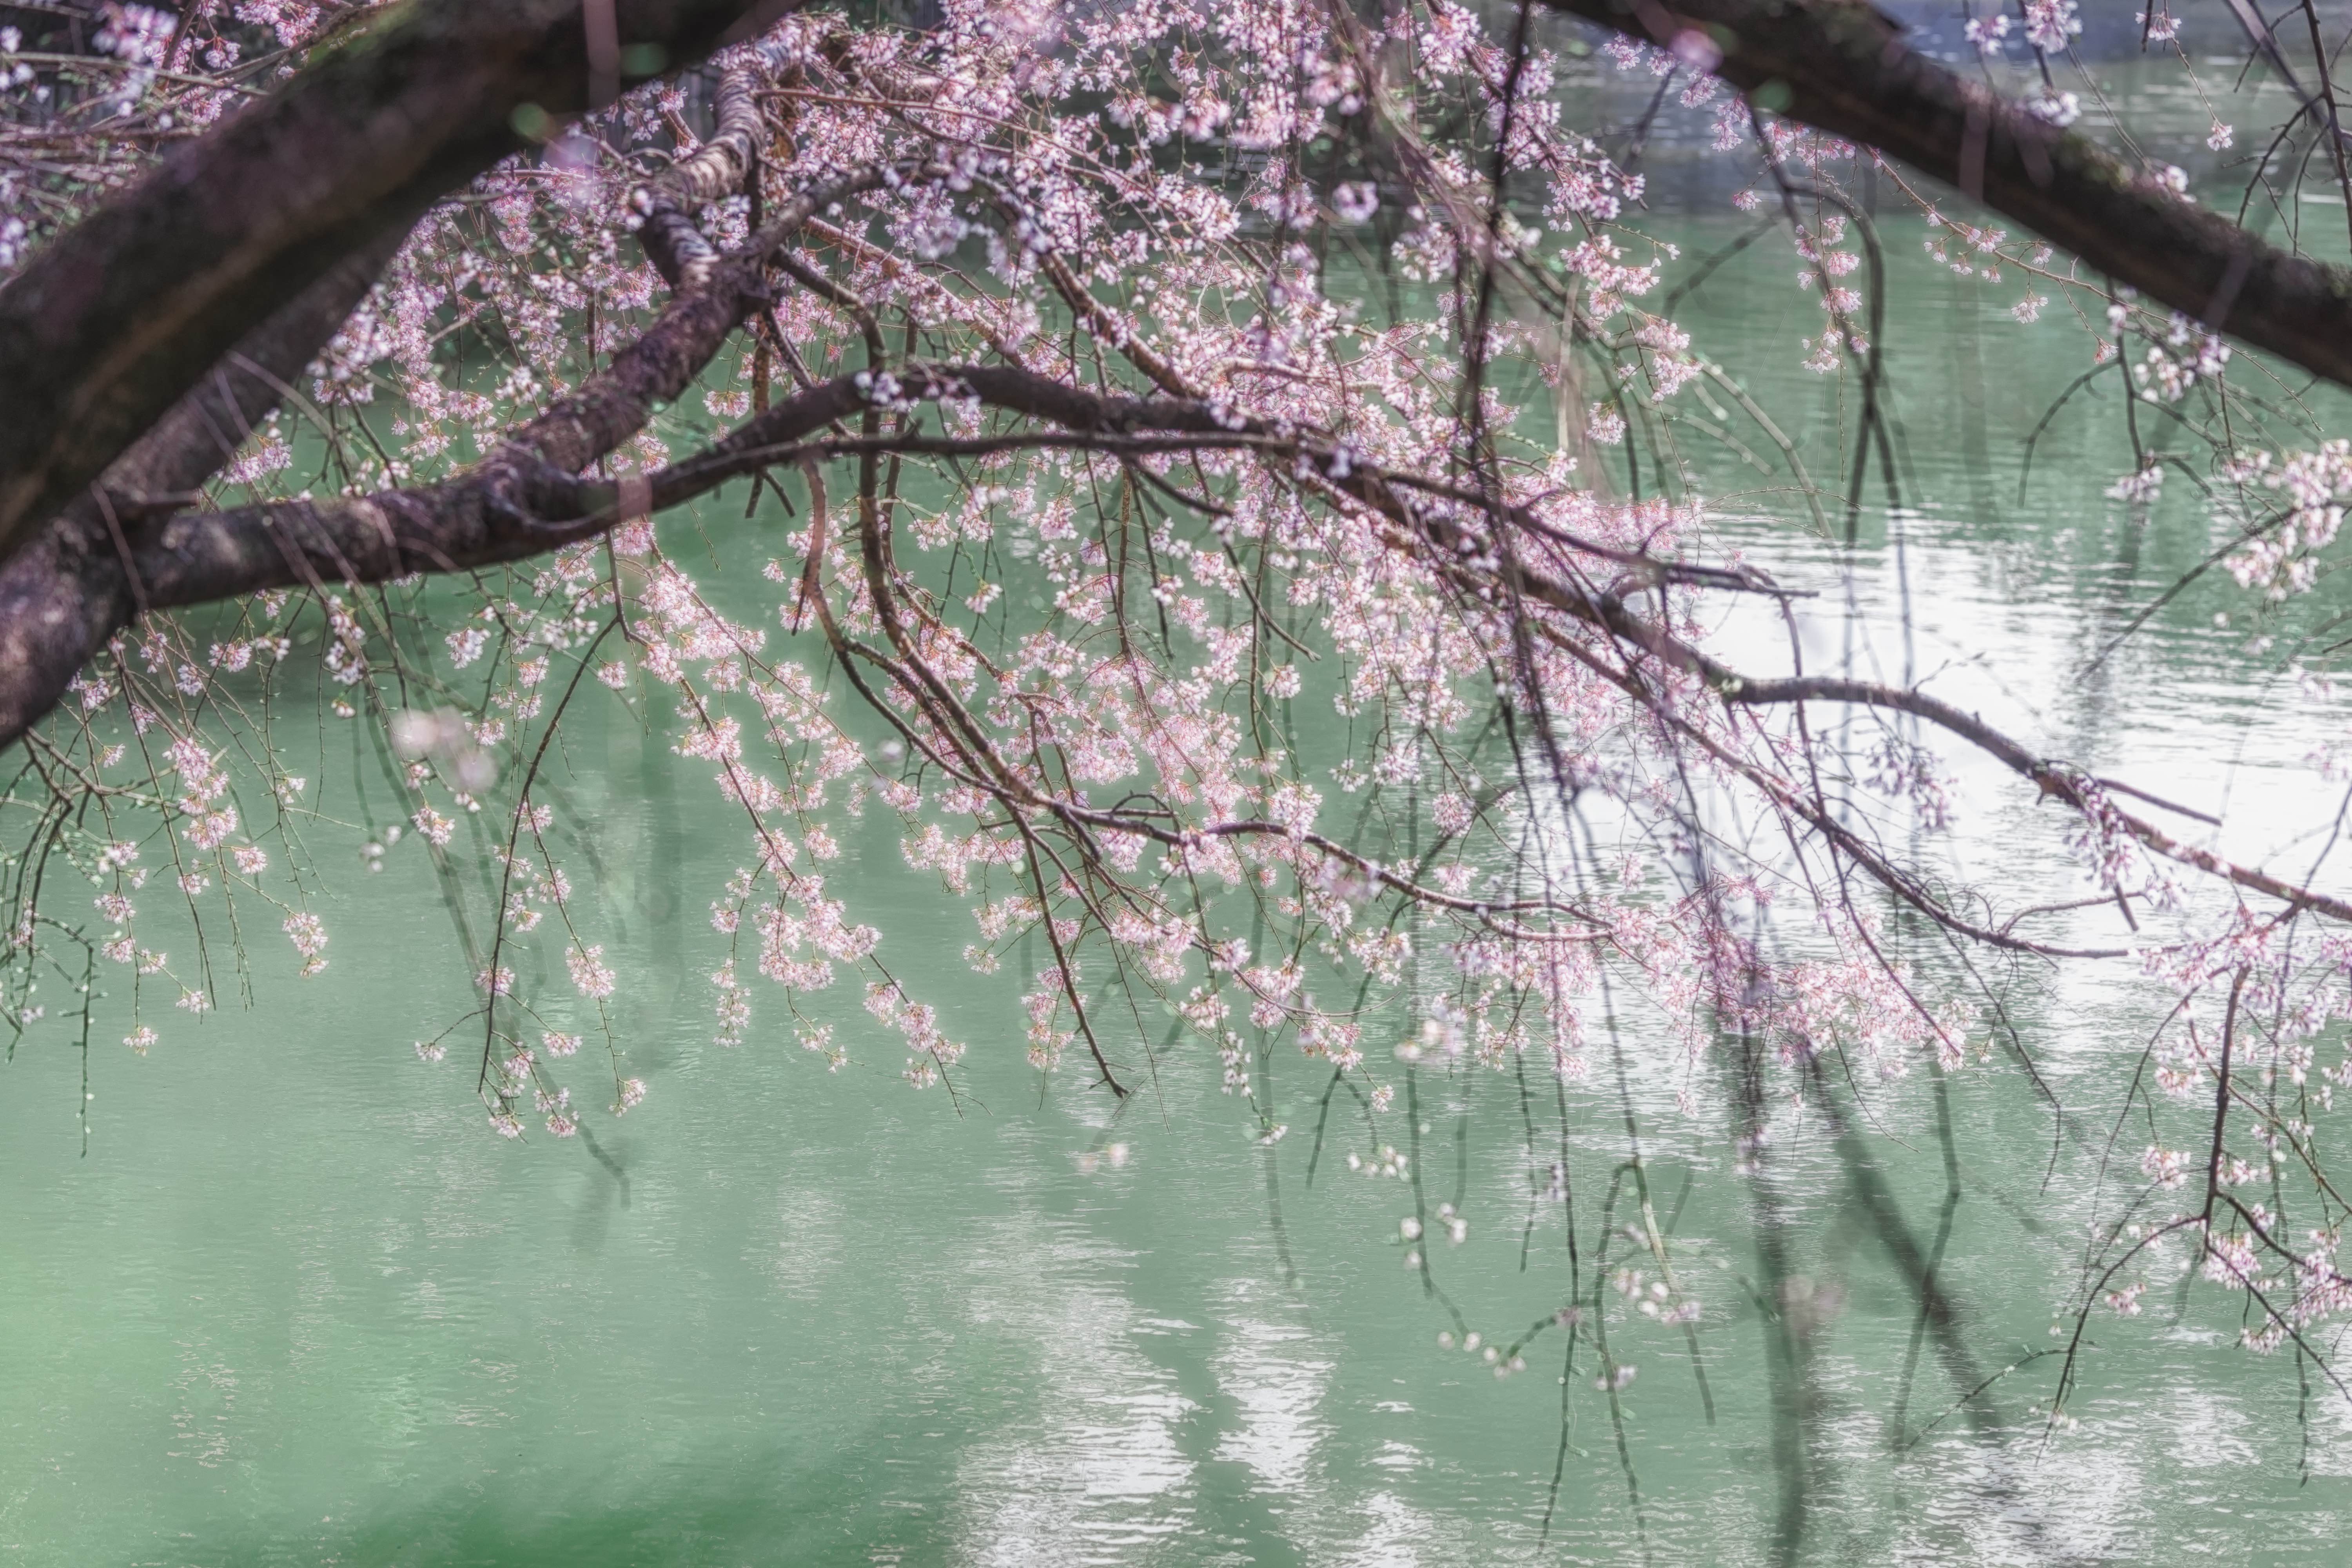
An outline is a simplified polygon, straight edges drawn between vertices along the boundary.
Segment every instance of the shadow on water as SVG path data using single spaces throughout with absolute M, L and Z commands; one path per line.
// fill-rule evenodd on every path
M 561 1564 L 584 1568 L 702 1563 L 889 1563 L 919 1562 L 908 1513 L 866 1507 L 842 1517 L 866 1492 L 865 1456 L 843 1456 L 829 1466 L 808 1469 L 775 1455 L 716 1469 L 680 1464 L 671 1485 L 617 1497 L 577 1480 L 535 1480 L 536 1506 L 519 1506 L 512 1476 L 444 1489 L 404 1510 L 379 1513 L 347 1526 L 341 1520 L 322 1525 L 310 1540 L 247 1538 L 188 1562 L 228 1563 L 332 1563 L 378 1568 L 528 1568 Z M 772 1486 L 749 1485 L 750 1476 L 765 1472 Z M 835 1509 L 801 1500 L 845 1499 Z
M 1125 1552 L 1154 1534 L 1182 1561 L 1285 1567 L 1309 1560 L 1244 1462 L 1224 1458 L 1202 1464 L 1181 1535 L 1150 1528 L 1073 1529 L 1000 1540 L 982 1520 L 1004 1499 L 968 1494 L 950 1466 L 895 1488 L 877 1483 L 892 1463 L 888 1442 L 877 1440 L 819 1456 L 779 1450 L 672 1462 L 667 1481 L 621 1495 L 573 1476 L 542 1475 L 525 1455 L 505 1474 L 491 1473 L 352 1521 L 335 1517 L 303 1536 L 248 1534 L 171 1559 L 197 1565 L 331 1563 L 375 1568 L 643 1568 L 656 1564 L 908 1565 L 985 1561 L 1047 1564 L 1128 1561 Z
M 630 1178 L 622 1156 L 627 1144 L 618 1140 L 609 1151 L 595 1136 L 591 1127 L 583 1121 L 577 1132 L 589 1154 L 609 1173 L 612 1182 L 595 1181 L 582 1201 L 574 1217 L 572 1238 L 575 1250 L 592 1256 L 601 1254 L 612 1220 L 616 1196 L 618 1208 L 627 1210 L 631 1205 Z

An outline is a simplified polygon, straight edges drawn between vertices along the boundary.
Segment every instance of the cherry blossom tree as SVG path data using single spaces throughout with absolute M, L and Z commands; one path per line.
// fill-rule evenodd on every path
M 1020 1020 L 1035 1070 L 1123 1100 L 1148 1070 L 1138 1002 L 1164 1000 L 1182 1026 L 1159 1070 L 1218 1073 L 1269 1144 L 1297 1131 L 1263 1080 L 1275 1052 L 1314 1064 L 1317 1155 L 1408 1191 L 1408 1268 L 1498 1377 L 1557 1353 L 1617 1418 L 1639 1353 L 1701 1356 L 1707 1313 L 1656 1214 L 1624 1069 L 1627 1027 L 1672 1042 L 1684 1113 L 1728 1150 L 1755 1225 L 1754 1303 L 1779 1407 L 1780 1550 L 1804 1541 L 1820 1406 L 1773 1149 L 1792 1118 L 1826 1130 L 1949 1384 L 1953 1417 L 2000 1442 L 2006 1389 L 1970 1342 L 1935 1238 L 1902 1209 L 1862 1130 L 1894 1079 L 2038 1072 L 2000 998 L 2014 973 L 2132 963 L 2172 1010 L 2116 1103 L 2147 1135 L 2118 1133 L 2040 1419 L 2063 1423 L 2084 1333 L 2161 1279 L 2235 1300 L 2248 1342 L 2334 1384 L 2344 1203 L 2323 1159 L 2352 957 L 2352 904 L 2317 880 L 2224 858 L 2196 812 L 2020 742 L 1927 689 L 1801 668 L 1796 589 L 1725 545 L 1684 447 L 1693 398 L 1721 399 L 1799 478 L 1789 516 L 1852 542 L 1864 509 L 1901 499 L 1881 365 L 1886 281 L 1874 209 L 1926 214 L 1937 258 L 2012 295 L 2018 330 L 2058 335 L 2186 444 L 2143 446 L 2115 494 L 2144 505 L 2172 470 L 2208 498 L 2224 567 L 2258 608 L 2292 606 L 2320 579 L 2352 480 L 2352 448 L 2307 416 L 2285 367 L 2352 386 L 2352 272 L 2194 199 L 2162 150 L 2087 133 L 2074 0 L 1969 18 L 1966 72 L 1852 0 L 1562 0 L 1481 10 L 1442 0 L 951 1 L 911 19 L 689 0 L 118 4 L 26 7 L 0 38 L 0 731 L 10 752 L 5 1017 L 21 1034 L 65 980 L 88 1045 L 93 978 L 127 973 L 132 1050 L 162 1049 L 236 971 L 160 952 L 151 906 L 213 929 L 275 919 L 310 973 L 327 964 L 334 880 L 289 839 L 319 805 L 281 714 L 364 730 L 457 911 L 478 1004 L 416 1049 L 466 1059 L 496 1132 L 569 1137 L 647 1093 L 613 1035 L 545 1027 L 517 957 L 548 955 L 596 1017 L 617 985 L 547 771 L 566 720 L 598 703 L 673 725 L 680 764 L 741 823 L 741 869 L 710 892 L 713 1033 L 845 1056 L 824 994 L 856 987 L 912 1085 L 956 1093 L 964 1052 L 905 953 L 835 886 L 845 819 L 878 810 L 903 823 L 905 860 L 970 908 L 971 969 L 1040 952 Z M 1766 410 L 1675 316 L 1685 259 L 1644 216 L 1639 125 L 1591 123 L 1569 67 L 1639 84 L 1656 112 L 1705 115 L 1759 242 L 1793 246 L 1820 331 L 1795 352 L 1854 389 L 1851 467 L 1815 480 Z M 1480 1340 L 1441 1278 L 1467 1222 L 1423 1186 L 1415 1101 L 1434 1080 L 1499 1072 L 1518 1086 L 1532 1193 L 1564 1237 L 1559 1310 L 1515 1336 Z M 1955 752 L 1986 757 L 2056 814 L 2111 940 L 2084 946 L 1964 879 L 1940 852 Z M 2310 176 L 2352 188 L 2325 47 L 2303 59 L 2253 19 L 2245 46 L 2298 104 L 2249 175 L 2250 203 Z M 673 537 L 672 520 L 730 504 L 769 521 L 720 594 Z M 1728 603 L 1787 619 L 1791 659 L 1735 668 L 1708 631 Z M 1569 1126 L 1622 1115 L 1621 1159 L 1585 1169 Z M 2158 0 L 2142 43 L 2204 93 Z

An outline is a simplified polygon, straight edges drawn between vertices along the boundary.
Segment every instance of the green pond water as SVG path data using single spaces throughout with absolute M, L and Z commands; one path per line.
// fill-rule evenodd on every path
M 1437 1338 L 1453 1321 L 1402 1266 L 1403 1184 L 1345 1170 L 1364 1138 L 1341 1100 L 1310 1186 L 1320 1070 L 1286 1045 L 1262 1068 L 1290 1135 L 1267 1152 L 1200 1046 L 1177 1044 L 1123 1112 L 1069 1068 L 1045 1084 L 1024 1065 L 1016 976 L 964 973 L 964 903 L 906 868 L 883 813 L 851 835 L 833 877 L 908 984 L 971 1047 L 957 1103 L 898 1080 L 904 1050 L 841 989 L 829 1002 L 851 1061 L 837 1073 L 795 1046 L 771 998 L 742 1047 L 711 1045 L 709 903 L 743 854 L 734 818 L 667 743 L 593 708 L 573 727 L 563 783 L 604 879 L 597 934 L 621 975 L 615 1030 L 651 1097 L 623 1121 L 592 1112 L 586 1140 L 494 1138 L 474 1097 L 470 1047 L 427 1066 L 411 1047 L 470 1006 L 467 963 L 413 839 L 361 876 L 356 832 L 309 830 L 332 880 L 331 970 L 298 984 L 271 923 L 255 942 L 253 992 L 133 1058 L 110 998 L 86 1063 L 73 1027 L 43 1025 L 0 1070 L 0 1562 L 33 1564 L 1388 1564 L 1767 1562 L 1777 1489 L 1769 1391 L 1748 1277 L 1755 1238 L 1717 1091 L 1628 1009 L 1621 1049 L 1660 1214 L 1706 1310 L 1696 1333 L 1713 1421 L 1678 1332 L 1612 1327 L 1639 1376 L 1624 1395 L 1623 1453 L 1584 1352 L 1564 1390 L 1556 1333 L 1507 1382 Z M 1921 678 L 2049 750 L 2231 816 L 2226 848 L 2273 854 L 2335 809 L 2302 760 L 2345 716 L 2245 651 L 2244 605 L 2226 583 L 2200 582 L 2092 674 L 2089 658 L 2212 542 L 2187 483 L 2143 517 L 2102 494 L 2132 459 L 2112 384 L 2053 420 L 2020 500 L 2022 441 L 2090 353 L 2079 331 L 2009 321 L 2016 289 L 1958 281 L 1924 259 L 1918 224 L 1890 220 L 1890 360 L 1907 471 L 1904 512 L 1869 510 L 1853 555 L 1818 536 L 1753 427 L 1731 426 L 1773 472 L 1690 437 L 1729 534 L 1789 580 L 1825 591 L 1804 611 L 1811 668 L 1842 657 L 1849 564 L 1859 668 Z M 2352 1561 L 2352 1406 L 2291 1362 L 2235 1348 L 2236 1320 L 2205 1296 L 2096 1325 L 2071 1430 L 2044 1435 L 2049 1357 L 2001 1376 L 1977 1426 L 1952 1410 L 1958 1372 L 1913 1345 L 1914 1314 L 1819 1124 L 1792 1119 L 1773 1170 L 1807 1289 L 1822 1405 L 1805 1559 L 1819 1563 Z M 1974 1366 L 1988 1377 L 2052 1346 L 2051 1315 L 2075 1281 L 2097 1154 L 2147 1029 L 2168 999 L 2116 963 L 2017 978 L 2011 1016 L 2070 1114 L 2063 1128 L 2004 1057 L 1948 1081 L 1961 1185 L 1945 1267 Z M 1556 1206 L 1532 1224 L 1519 1083 L 1482 1072 L 1415 1083 L 1433 1201 L 1459 1183 L 1471 1239 L 1436 1251 L 1441 1281 L 1474 1327 L 1507 1339 L 1563 1302 L 1567 1259 Z M 1797 340 L 1821 324 L 1782 240 L 1728 263 L 1688 305 L 1688 322 L 1828 474 L 1853 395 L 1801 370 Z M 2016 904 L 2078 897 L 2053 813 L 1961 757 L 1958 863 Z M 1929 1076 L 1870 1088 L 1866 1143 L 1916 1231 L 1930 1234 L 1947 1191 Z M 1625 1131 L 1607 1069 L 1570 1094 L 1567 1131 L 1587 1268 Z M 1771 625 L 1727 610 L 1722 646 L 1757 668 L 1783 668 Z M 745 541 L 739 493 L 700 519 L 738 574 L 768 552 Z M 316 787 L 350 817 L 351 742 L 328 721 Z M 2114 938 L 2102 910 L 2051 921 L 2053 940 Z M 1557 1156 L 1557 1110 L 1537 1083 L 1537 1166 Z M 1689 219 L 1688 258 L 1740 229 Z M 692 570 L 706 561 L 683 519 L 667 535 Z

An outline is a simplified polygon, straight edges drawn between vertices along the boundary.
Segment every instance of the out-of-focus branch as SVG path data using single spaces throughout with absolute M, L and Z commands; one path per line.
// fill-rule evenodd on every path
M 2061 129 L 1919 54 L 1903 40 L 1900 26 L 1862 0 L 1547 0 L 1549 6 L 1692 57 L 1720 54 L 1716 74 L 1789 118 L 1901 159 L 2063 247 L 2114 280 L 2337 384 L 2352 387 L 2352 271 L 2287 253 L 2132 169 L 2086 138 Z
M 16 552 L 253 329 L 370 237 L 526 144 L 509 121 L 523 104 L 559 113 L 586 106 L 589 71 L 579 7 L 569 0 L 415 0 L 385 9 L 319 51 L 285 87 L 171 154 L 152 174 L 47 246 L 0 291 L 0 559 Z M 742 13 L 742 0 L 617 0 L 619 38 L 679 62 L 700 57 Z
M 78 495 L 19 552 L 0 564 L 0 737 L 15 738 L 50 710 L 94 651 L 139 611 L 145 591 L 131 564 L 172 500 L 206 481 L 233 456 L 262 416 L 280 401 L 282 387 L 302 373 L 367 292 L 406 236 L 405 225 L 392 226 L 330 268 L 307 289 L 250 332 L 89 487 Z

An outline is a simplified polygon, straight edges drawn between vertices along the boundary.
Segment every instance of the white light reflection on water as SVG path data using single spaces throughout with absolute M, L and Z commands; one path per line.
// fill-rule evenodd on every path
M 1193 1331 L 1191 1325 L 1153 1321 L 1116 1286 L 1127 1256 L 1079 1226 L 1038 1224 L 1025 1216 L 990 1226 L 949 1276 L 964 1296 L 963 1312 L 978 1328 L 1021 1336 L 1034 1362 L 1027 1415 L 967 1447 L 957 1461 L 959 1561 L 990 1564 L 1087 1564 L 1126 1562 L 1153 1541 L 1180 1535 L 1192 1524 L 1194 1468 L 1176 1431 L 1199 1407 L 1177 1389 L 1175 1375 L 1140 1352 L 1138 1337 Z

